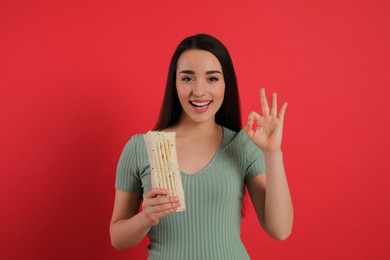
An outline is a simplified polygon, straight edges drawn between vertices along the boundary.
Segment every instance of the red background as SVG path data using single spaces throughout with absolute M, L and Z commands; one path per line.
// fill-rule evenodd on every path
M 114 197 L 115 168 L 122 148 L 131 135 L 145 132 L 153 127 L 160 107 L 170 58 L 179 41 L 189 35 L 201 32 L 212 34 L 224 42 L 232 55 L 239 81 L 243 118 L 252 110 L 260 111 L 259 89 L 266 86 L 267 92 L 278 91 L 280 100 L 289 102 L 285 124 L 284 157 L 295 208 L 294 234 L 284 242 L 272 241 L 261 229 L 250 206 L 243 224 L 243 239 L 253 259 L 390 259 L 388 235 L 390 231 L 389 187 L 390 182 L 388 160 L 390 143 L 388 118 L 390 93 L 389 68 L 390 25 L 388 1 L 287 1 L 196 1 L 43 1 L 1 0 L 0 5 L 0 203 L 0 259 L 142 259 L 146 257 L 146 241 L 134 249 L 120 253 L 111 247 L 108 232 Z

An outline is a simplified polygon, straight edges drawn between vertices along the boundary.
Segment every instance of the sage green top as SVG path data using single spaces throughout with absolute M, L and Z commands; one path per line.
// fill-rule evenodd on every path
M 186 207 L 185 211 L 171 214 L 160 219 L 158 225 L 152 228 L 148 234 L 150 241 L 148 248 L 148 259 L 179 260 L 189 260 L 193 259 L 208 260 L 249 259 L 249 256 L 240 238 L 241 210 L 245 184 L 251 177 L 265 172 L 264 159 L 262 151 L 250 141 L 243 130 L 238 133 L 223 127 L 223 138 L 218 150 L 208 165 L 197 173 L 191 174 L 181 173 L 185 195 Z M 151 180 L 149 163 L 145 144 L 142 135 L 134 135 L 124 148 L 117 167 L 116 188 L 128 192 L 137 192 L 146 193 L 151 189 Z

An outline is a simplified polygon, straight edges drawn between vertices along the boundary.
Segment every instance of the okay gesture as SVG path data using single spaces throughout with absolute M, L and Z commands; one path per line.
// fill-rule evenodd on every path
M 260 100 L 262 108 L 262 116 L 255 112 L 254 111 L 249 114 L 247 123 L 244 129 L 249 139 L 265 152 L 271 152 L 280 151 L 281 149 L 283 126 L 284 116 L 287 105 L 285 101 L 280 110 L 277 114 L 277 94 L 273 93 L 272 97 L 271 106 L 271 110 L 270 110 L 265 94 L 265 90 L 263 87 L 260 91 Z

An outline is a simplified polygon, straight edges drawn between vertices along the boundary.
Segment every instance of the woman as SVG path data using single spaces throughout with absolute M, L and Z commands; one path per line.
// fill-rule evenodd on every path
M 155 130 L 176 133 L 177 154 L 186 198 L 186 210 L 182 212 L 175 212 L 179 204 L 177 197 L 170 196 L 168 191 L 161 189 L 151 189 L 150 171 L 146 148 L 141 135 L 134 135 L 125 147 L 120 159 L 117 170 L 115 203 L 110 229 L 112 245 L 120 250 L 136 246 L 146 235 L 150 237 L 149 259 L 250 259 L 240 239 L 241 209 L 246 186 L 261 225 L 268 234 L 278 240 L 285 240 L 290 234 L 293 222 L 293 209 L 283 164 L 281 147 L 283 120 L 287 104 L 285 102 L 277 113 L 277 96 L 273 94 L 270 109 L 263 88 L 260 92 L 260 99 L 262 107 L 262 116 L 255 112 L 250 113 L 245 128 L 241 131 L 241 124 L 237 83 L 232 62 L 227 50 L 221 42 L 208 35 L 200 34 L 183 39 L 174 53 L 170 66 L 165 94 L 159 120 Z

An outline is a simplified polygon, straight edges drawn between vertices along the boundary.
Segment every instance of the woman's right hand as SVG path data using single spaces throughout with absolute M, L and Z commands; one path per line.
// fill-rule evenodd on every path
M 165 189 L 159 188 L 152 188 L 149 192 L 144 195 L 142 205 L 142 210 L 140 213 L 142 216 L 141 224 L 146 228 L 151 228 L 152 226 L 156 226 L 159 222 L 160 218 L 175 212 L 180 205 L 179 198 L 175 196 L 171 196 L 169 191 Z

